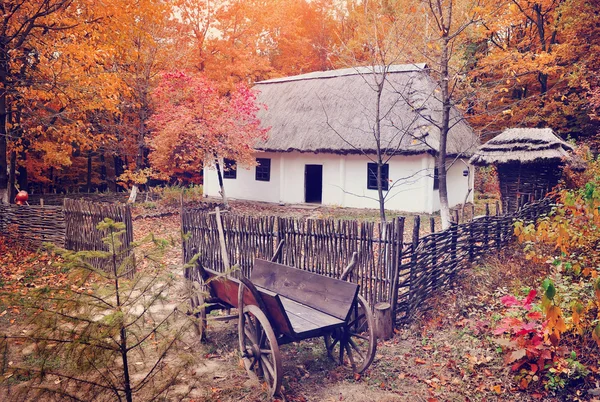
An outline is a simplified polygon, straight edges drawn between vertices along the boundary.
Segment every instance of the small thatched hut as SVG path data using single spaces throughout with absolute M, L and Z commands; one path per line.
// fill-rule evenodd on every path
M 496 137 L 480 146 L 470 160 L 470 164 L 482 166 L 495 165 L 498 172 L 503 210 L 508 211 L 514 211 L 521 203 L 544 194 L 557 184 L 561 175 L 561 169 L 564 159 L 569 157 L 568 151 L 573 150 L 572 146 L 561 139 L 549 128 L 512 128 L 506 130 Z

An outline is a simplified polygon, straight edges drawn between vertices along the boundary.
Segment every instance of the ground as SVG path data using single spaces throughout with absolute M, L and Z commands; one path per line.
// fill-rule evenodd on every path
M 354 375 L 349 368 L 338 366 L 327 358 L 322 338 L 283 346 L 284 382 L 283 399 L 290 401 L 497 401 L 577 400 L 578 388 L 569 389 L 569 397 L 558 398 L 543 390 L 524 392 L 519 390 L 508 367 L 504 363 L 489 329 L 501 308 L 500 296 L 534 284 L 541 274 L 523 264 L 519 248 L 515 246 L 504 251 L 500 257 L 491 255 L 486 260 L 460 274 L 453 288 L 442 292 L 423 306 L 423 314 L 410 324 L 399 327 L 391 340 L 379 343 L 375 362 L 362 376 Z M 208 329 L 208 341 L 201 344 L 192 328 L 186 335 L 183 348 L 170 360 L 174 364 L 187 360 L 187 368 L 165 398 L 170 401 L 262 401 L 268 398 L 263 388 L 249 380 L 239 361 L 237 347 L 237 322 L 212 321 Z M 53 258 L 44 253 L 36 254 L 4 239 L 0 244 L 0 284 L 3 289 L 26 297 L 28 289 L 51 282 L 67 280 L 61 268 L 51 264 Z M 178 215 L 164 217 L 136 219 L 134 224 L 136 240 L 152 231 L 177 243 L 180 236 Z M 9 334 L 17 334 L 26 329 L 19 306 L 0 298 L 0 327 Z M 181 275 L 181 250 L 175 246 L 166 257 L 175 274 Z M 185 287 L 181 285 L 176 294 L 170 295 L 171 306 L 185 299 Z M 6 383 L 0 383 L 0 400 L 11 400 Z M 12 359 L 26 359 L 31 350 L 20 350 Z M 234 209 L 249 208 L 247 204 L 234 204 Z M 590 400 L 585 393 L 580 400 Z

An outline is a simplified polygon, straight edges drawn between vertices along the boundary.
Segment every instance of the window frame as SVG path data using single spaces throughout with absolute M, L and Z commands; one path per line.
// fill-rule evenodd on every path
M 255 170 L 255 180 L 257 181 L 270 182 L 271 172 L 271 158 L 256 158 L 257 164 Z
M 367 165 L 367 189 L 374 190 L 378 190 L 377 183 L 377 163 L 373 163 L 369 162 Z M 382 185 L 382 191 L 389 191 L 389 165 L 390 164 L 386 163 L 382 165 L 382 175 L 381 179 Z M 373 174 L 370 173 L 373 172 Z
M 223 161 L 223 178 L 226 179 L 236 179 L 237 177 L 237 165 L 235 160 L 231 159 L 224 158 Z M 233 169 L 231 168 L 234 167 Z

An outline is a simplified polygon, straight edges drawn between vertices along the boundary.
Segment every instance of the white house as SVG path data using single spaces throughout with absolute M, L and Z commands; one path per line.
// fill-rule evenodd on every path
M 424 64 L 391 66 L 384 76 L 373 72 L 373 68 L 354 68 L 312 73 L 257 82 L 258 101 L 267 106 L 259 114 L 263 127 L 270 127 L 269 138 L 255 147 L 257 165 L 248 167 L 235 166 L 235 161 L 224 160 L 224 185 L 229 198 L 282 203 L 317 203 L 334 206 L 365 208 L 377 208 L 376 147 L 377 122 L 380 127 L 380 142 L 386 165 L 383 170 L 382 182 L 386 191 L 386 209 L 430 213 L 440 209 L 434 157 L 439 145 L 438 123 L 441 119 L 439 90 Z M 452 108 L 447 148 L 448 156 L 447 170 L 450 207 L 473 198 L 473 169 L 467 162 L 478 144 L 478 138 L 457 110 Z M 213 166 L 207 166 L 204 176 L 204 193 L 210 196 L 219 196 L 218 177 Z M 384 83 L 378 109 L 376 80 Z

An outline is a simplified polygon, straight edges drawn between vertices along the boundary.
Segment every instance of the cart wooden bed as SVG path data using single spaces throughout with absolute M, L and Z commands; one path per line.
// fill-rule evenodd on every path
M 360 293 L 358 284 L 324 276 L 273 262 L 256 259 L 250 278 L 237 278 L 219 273 L 196 264 L 195 276 L 205 284 L 208 292 L 194 303 L 199 310 L 200 324 L 204 335 L 207 313 L 215 309 L 238 309 L 238 328 L 240 353 L 249 375 L 258 377 L 268 384 L 272 396 L 279 392 L 282 379 L 282 366 L 279 346 L 311 338 L 324 336 L 328 356 L 342 364 L 349 364 L 355 372 L 360 373 L 367 369 L 375 356 L 376 344 L 373 318 L 370 307 Z M 356 262 L 355 254 L 351 263 L 342 276 L 343 280 L 347 277 Z

